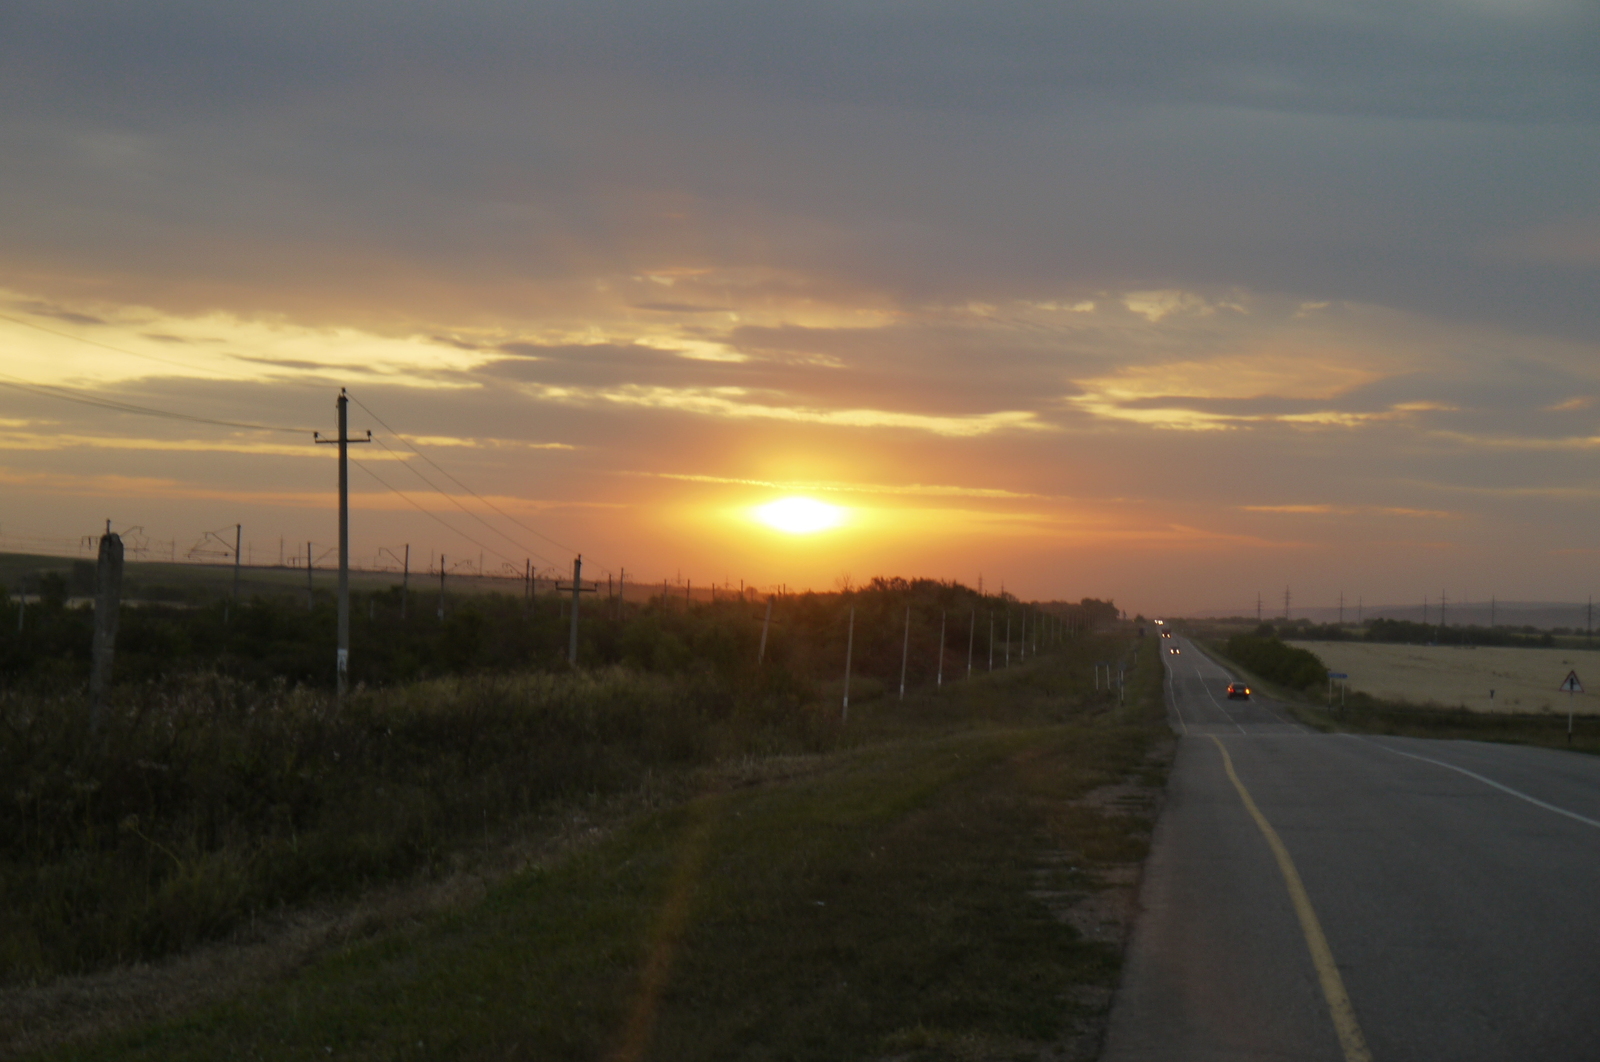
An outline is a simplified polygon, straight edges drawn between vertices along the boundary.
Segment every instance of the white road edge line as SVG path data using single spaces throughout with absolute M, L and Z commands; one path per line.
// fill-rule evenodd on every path
M 1236 728 L 1243 735 L 1247 734 L 1242 727 L 1226 708 L 1220 705 L 1211 690 L 1209 685 L 1205 680 L 1201 672 L 1199 663 L 1195 663 L 1195 673 L 1197 678 L 1201 683 L 1203 688 L 1213 703 Z M 1206 658 L 1207 663 L 1211 663 L 1215 666 L 1215 662 Z M 1225 671 L 1223 676 L 1231 678 Z M 1193 650 L 1193 644 L 1191 640 L 1190 645 L 1191 650 Z
M 1168 689 L 1170 701 L 1174 710 L 1177 714 L 1182 734 L 1187 735 L 1188 731 L 1186 722 L 1183 717 L 1177 697 L 1173 680 L 1173 670 L 1168 663 L 1164 661 L 1165 678 Z
M 1485 784 L 1531 804 L 1570 818 L 1596 828 L 1600 828 L 1600 821 L 1543 801 L 1465 768 L 1431 758 L 1400 751 L 1381 744 L 1362 735 L 1349 735 L 1388 752 L 1400 756 L 1434 764 L 1468 776 Z

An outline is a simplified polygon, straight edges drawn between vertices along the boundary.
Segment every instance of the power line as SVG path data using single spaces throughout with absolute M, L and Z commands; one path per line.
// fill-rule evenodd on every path
M 0 314 L 0 319 L 45 333 L 72 340 L 129 356 L 162 363 L 192 370 L 209 371 L 197 365 L 151 354 L 134 351 L 55 329 L 5 314 Z
M 491 524 L 479 515 L 462 504 L 453 496 L 436 485 L 408 462 L 402 462 L 404 466 L 431 488 L 463 512 L 470 516 L 494 533 L 518 548 L 550 565 L 556 565 L 556 562 L 530 549 Z M 399 454 L 379 439 L 374 438 L 378 445 L 398 458 Z
M 442 517 L 418 503 L 403 491 L 389 483 L 366 465 L 354 458 L 349 458 L 349 462 L 360 468 L 382 485 L 399 496 L 408 503 L 460 537 L 478 546 L 486 552 L 491 553 L 514 566 L 514 559 L 462 532 L 446 521 Z
M 0 385 L 42 396 L 119 412 L 202 424 L 245 429 L 300 434 L 309 434 L 311 429 L 215 419 L 104 398 L 62 385 L 50 385 L 29 383 L 0 373 Z
M 556 540 L 536 529 L 523 523 L 471 489 L 412 444 L 401 434 L 388 425 L 369 408 L 357 398 L 351 395 L 351 400 L 355 402 L 375 420 L 414 453 L 426 461 L 455 484 L 481 502 L 518 526 L 544 540 L 562 549 L 575 554 L 579 552 L 576 548 Z

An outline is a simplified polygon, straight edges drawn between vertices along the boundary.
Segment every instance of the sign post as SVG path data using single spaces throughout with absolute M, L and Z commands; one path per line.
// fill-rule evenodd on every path
M 1329 687 L 1328 685 L 1328 704 L 1331 709 L 1333 684 L 1335 680 L 1339 680 L 1341 684 L 1341 709 L 1344 704 L 1344 682 L 1349 677 L 1347 673 L 1330 672 L 1328 674 Z
M 1583 692 L 1583 687 L 1575 671 L 1571 670 L 1563 681 L 1559 689 L 1569 693 L 1569 706 L 1567 736 L 1569 748 L 1572 742 L 1573 726 L 1573 698 L 1576 693 Z

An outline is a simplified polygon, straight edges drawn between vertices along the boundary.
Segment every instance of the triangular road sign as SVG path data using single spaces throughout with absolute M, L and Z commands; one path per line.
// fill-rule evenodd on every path
M 1562 691 L 1572 693 L 1585 692 L 1581 682 L 1576 674 L 1575 670 L 1571 670 L 1559 688 Z

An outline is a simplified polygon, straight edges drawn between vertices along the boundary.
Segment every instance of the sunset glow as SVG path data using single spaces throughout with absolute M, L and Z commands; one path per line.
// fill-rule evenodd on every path
M 753 509 L 753 514 L 758 521 L 774 529 L 793 535 L 806 535 L 836 528 L 844 522 L 845 512 L 842 508 L 830 505 L 806 497 L 788 497 L 771 502 Z

